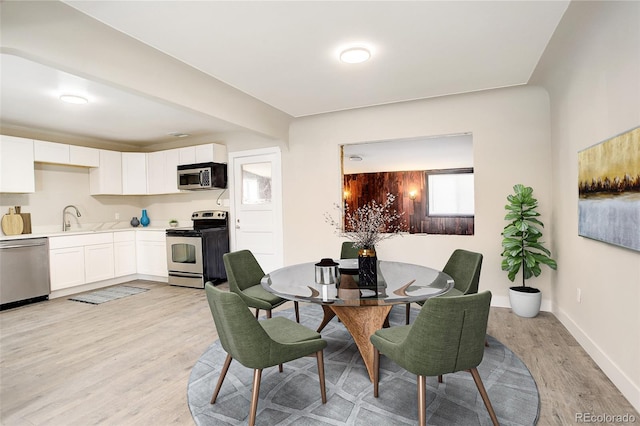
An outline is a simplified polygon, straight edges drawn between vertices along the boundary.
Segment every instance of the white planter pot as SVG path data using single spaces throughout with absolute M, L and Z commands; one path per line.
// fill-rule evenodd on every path
M 519 316 L 529 318 L 537 316 L 540 310 L 542 293 L 538 289 L 528 288 L 537 292 L 527 292 L 515 290 L 514 289 L 519 289 L 522 287 L 511 287 L 509 292 L 511 308 L 514 313 Z

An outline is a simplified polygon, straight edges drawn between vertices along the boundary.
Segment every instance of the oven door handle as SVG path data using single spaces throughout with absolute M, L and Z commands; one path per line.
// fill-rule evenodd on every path
M 169 275 L 179 277 L 192 278 L 196 277 L 197 278 L 202 277 L 202 274 L 195 273 L 183 272 L 169 271 Z

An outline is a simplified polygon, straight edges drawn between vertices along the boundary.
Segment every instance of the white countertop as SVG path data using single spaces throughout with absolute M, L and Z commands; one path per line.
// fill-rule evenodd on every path
M 36 229 L 34 233 L 9 236 L 4 235 L 0 236 L 0 241 L 26 239 L 32 238 L 51 237 L 101 233 L 112 232 L 137 231 L 163 231 L 170 227 L 168 226 L 164 226 L 132 227 L 128 222 L 106 222 L 108 223 L 87 224 L 80 228 L 72 228 L 71 230 L 64 232 L 57 229 Z

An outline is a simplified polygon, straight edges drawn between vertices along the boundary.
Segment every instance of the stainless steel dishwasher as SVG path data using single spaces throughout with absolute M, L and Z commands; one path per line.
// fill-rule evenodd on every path
M 0 241 L 0 309 L 12 307 L 20 303 L 47 299 L 50 293 L 49 264 L 49 251 L 48 238 L 31 238 Z

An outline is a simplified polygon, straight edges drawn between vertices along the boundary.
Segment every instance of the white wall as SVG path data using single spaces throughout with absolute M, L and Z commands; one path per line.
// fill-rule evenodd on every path
M 559 267 L 553 283 L 554 312 L 581 344 L 636 408 L 640 410 L 640 291 L 640 253 L 578 236 L 578 191 L 577 152 L 639 125 L 640 119 L 640 2 L 572 2 L 544 54 L 533 77 L 533 81 L 546 87 L 550 95 L 553 175 L 553 198 L 554 238 Z M 582 290 L 582 303 L 577 301 L 577 290 Z
M 317 260 L 323 257 L 339 257 L 341 240 L 324 220 L 324 212 L 338 213 L 331 206 L 341 201 L 341 187 L 339 145 L 347 143 L 471 132 L 473 136 L 476 210 L 475 236 L 407 235 L 382 242 L 377 249 L 380 258 L 411 262 L 442 268 L 454 248 L 464 248 L 484 253 L 480 288 L 493 291 L 493 305 L 508 306 L 508 289 L 511 283 L 500 269 L 501 233 L 504 226 L 504 206 L 514 184 L 521 183 L 533 187 L 540 204 L 542 219 L 547 225 L 547 242 L 553 247 L 551 219 L 551 184 L 548 99 L 545 90 L 535 87 L 518 87 L 354 110 L 298 119 L 292 124 L 289 137 L 289 150 L 283 151 L 285 264 Z M 544 309 L 551 309 L 551 270 L 546 270 L 530 284 L 543 290 Z

